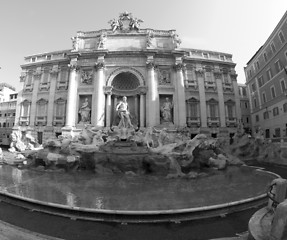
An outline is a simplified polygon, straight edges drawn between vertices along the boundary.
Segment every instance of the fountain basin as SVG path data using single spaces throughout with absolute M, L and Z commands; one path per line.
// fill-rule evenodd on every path
M 208 175 L 202 175 L 196 179 L 169 179 L 165 177 L 146 174 L 138 176 L 131 176 L 126 174 L 98 175 L 93 172 L 85 171 L 73 173 L 46 171 L 37 171 L 30 169 L 20 169 L 6 165 L 0 165 L 1 182 L 0 187 L 0 194 L 19 204 L 29 206 L 40 211 L 92 220 L 134 222 L 178 221 L 211 217 L 230 213 L 261 205 L 267 201 L 266 190 L 269 183 L 279 175 L 246 166 L 230 166 L 222 171 L 215 171 L 209 170 Z

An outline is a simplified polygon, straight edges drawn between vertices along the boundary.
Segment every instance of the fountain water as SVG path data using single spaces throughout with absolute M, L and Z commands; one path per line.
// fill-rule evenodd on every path
M 267 201 L 265 190 L 267 185 L 277 176 L 251 167 L 245 166 L 240 159 L 230 155 L 230 151 L 224 151 L 219 140 L 211 139 L 202 134 L 198 134 L 195 138 L 189 139 L 184 131 L 149 128 L 143 131 L 132 128 L 118 127 L 108 130 L 85 127 L 79 136 L 73 138 L 61 136 L 57 139 L 51 139 L 45 143 L 42 149 L 24 151 L 25 160 L 13 162 L 18 168 L 3 165 L 0 172 L 3 179 L 0 189 L 2 194 L 44 206 L 54 207 L 52 211 L 69 211 L 69 214 L 76 214 L 78 218 L 87 218 L 96 220 L 142 222 L 173 221 L 203 218 L 225 214 L 260 205 Z

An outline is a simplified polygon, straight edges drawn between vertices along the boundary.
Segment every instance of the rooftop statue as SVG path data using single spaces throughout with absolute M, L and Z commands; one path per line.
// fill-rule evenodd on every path
M 111 27 L 113 32 L 117 31 L 115 30 L 120 30 L 124 31 L 129 30 L 139 30 L 140 23 L 144 22 L 143 21 L 143 20 L 136 18 L 133 17 L 131 13 L 128 13 L 127 11 L 120 14 L 118 19 L 116 20 L 115 18 L 109 21 L 108 23 L 109 23 Z

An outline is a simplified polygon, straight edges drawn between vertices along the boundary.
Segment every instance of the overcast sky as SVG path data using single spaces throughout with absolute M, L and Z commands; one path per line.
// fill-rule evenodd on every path
M 131 12 L 133 16 L 143 20 L 140 28 L 149 28 L 161 30 L 176 30 L 182 41 L 181 47 L 218 51 L 232 54 L 238 76 L 238 82 L 245 83 L 245 78 L 243 69 L 247 62 L 267 39 L 282 17 L 287 9 L 287 0 L 179 0 L 175 1 L 161 0 L 83 0 L 79 1 L 69 0 L 1 0 L 0 13 L 0 28 L 1 32 L 0 49 L 0 82 L 7 82 L 20 90 L 19 78 L 21 71 L 20 65 L 24 63 L 24 57 L 29 55 L 72 48 L 71 37 L 75 36 L 77 31 L 91 31 L 110 28 L 108 21 L 114 18 L 118 18 L 119 14 L 125 11 Z

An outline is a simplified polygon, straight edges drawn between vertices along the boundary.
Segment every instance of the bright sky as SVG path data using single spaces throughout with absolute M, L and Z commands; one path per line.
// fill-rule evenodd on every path
M 161 30 L 176 30 L 182 41 L 181 47 L 218 51 L 232 54 L 238 76 L 238 82 L 245 83 L 245 77 L 243 68 L 258 49 L 265 42 L 284 14 L 287 9 L 287 0 L 179 0 L 175 1 L 159 0 L 83 0 L 79 1 L 71 0 L 1 0 L 0 15 L 0 27 L 1 31 L 0 48 L 0 82 L 5 82 L 15 86 L 17 90 L 20 90 L 19 78 L 21 71 L 20 65 L 24 63 L 24 57 L 29 55 L 72 48 L 71 37 L 75 36 L 77 31 L 91 31 L 110 28 L 108 21 L 114 18 L 118 18 L 119 14 L 125 11 L 131 12 L 133 16 L 143 20 L 140 28 L 151 28 Z

